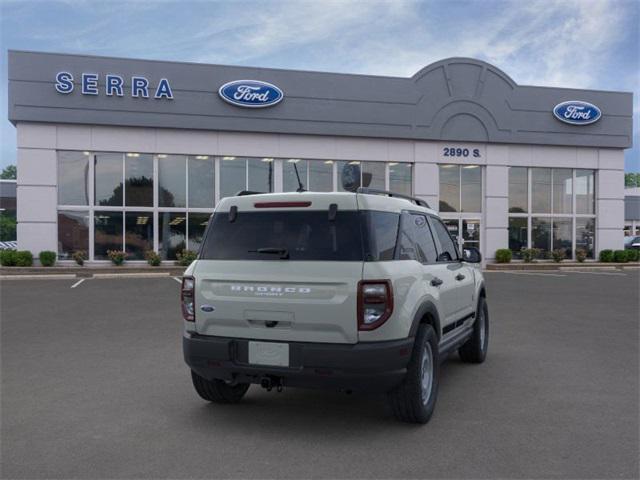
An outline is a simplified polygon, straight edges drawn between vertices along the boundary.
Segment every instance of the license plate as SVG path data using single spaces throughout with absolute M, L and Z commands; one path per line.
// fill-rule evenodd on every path
M 264 342 L 250 341 L 248 350 L 249 356 L 249 363 L 259 365 L 281 366 L 288 367 L 289 365 L 289 344 L 285 343 Z

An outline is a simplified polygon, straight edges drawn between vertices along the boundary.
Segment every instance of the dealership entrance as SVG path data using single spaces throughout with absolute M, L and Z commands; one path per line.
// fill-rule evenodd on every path
M 453 238 L 457 243 L 459 251 L 462 252 L 462 249 L 468 247 L 474 247 L 481 251 L 481 221 L 480 217 L 470 218 L 448 218 L 444 217 L 443 220 Z

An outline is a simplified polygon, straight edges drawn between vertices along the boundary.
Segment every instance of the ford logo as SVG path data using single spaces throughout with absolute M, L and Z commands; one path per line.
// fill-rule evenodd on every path
M 576 125 L 585 125 L 593 123 L 599 120 L 602 114 L 600 109 L 596 106 L 590 103 L 582 101 L 567 101 L 559 104 L 554 107 L 553 112 L 556 118 L 565 123 Z
M 272 106 L 280 102 L 284 96 L 283 92 L 279 88 L 272 84 L 255 80 L 236 80 L 222 85 L 219 89 L 219 94 L 221 98 L 227 102 L 240 107 L 259 108 Z
M 213 312 L 215 309 L 216 308 L 210 305 L 201 305 L 200 309 L 204 312 Z

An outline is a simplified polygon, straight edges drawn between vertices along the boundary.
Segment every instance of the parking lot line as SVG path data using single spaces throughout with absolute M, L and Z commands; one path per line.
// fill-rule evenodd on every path
M 86 279 L 87 278 L 83 278 L 79 280 L 70 287 L 71 288 L 75 288 L 85 281 Z
M 489 273 L 499 273 L 517 275 L 541 276 L 563 277 L 565 277 L 568 275 L 564 274 L 548 273 L 532 272 L 525 272 L 505 271 L 494 271 Z
M 182 280 L 180 278 L 176 277 L 172 277 L 174 280 L 181 284 L 182 282 Z
M 571 270 L 570 273 L 588 274 L 597 275 L 604 275 L 623 276 L 627 276 L 627 274 L 623 273 L 609 272 L 593 271 L 589 271 Z

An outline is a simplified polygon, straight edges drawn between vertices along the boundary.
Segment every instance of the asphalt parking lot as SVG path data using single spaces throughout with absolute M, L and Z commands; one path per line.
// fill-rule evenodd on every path
M 76 280 L 14 280 L 1 282 L 1 431 L 2 478 L 583 478 L 639 478 L 639 340 L 640 276 L 638 270 L 608 273 L 542 272 L 533 274 L 487 273 L 491 329 L 489 358 L 479 367 L 461 363 L 454 357 L 444 364 L 438 404 L 432 422 L 422 427 L 395 422 L 382 397 L 287 389 L 280 394 L 252 387 L 241 405 L 232 406 L 209 405 L 197 397 L 182 359 L 178 285 L 173 278 L 87 280 L 71 289 Z

